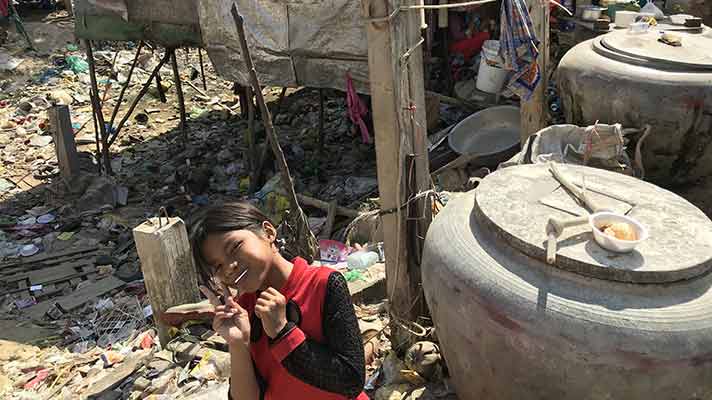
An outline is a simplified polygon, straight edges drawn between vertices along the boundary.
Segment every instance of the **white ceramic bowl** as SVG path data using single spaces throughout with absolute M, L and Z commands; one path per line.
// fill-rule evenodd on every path
M 623 215 L 609 212 L 599 212 L 589 216 L 589 222 L 596 242 L 602 247 L 607 250 L 619 253 L 625 253 L 630 252 L 640 243 L 648 238 L 649 234 L 647 228 L 634 219 Z M 621 240 L 604 233 L 599 227 L 617 222 L 621 222 L 629 224 L 634 230 L 638 239 L 634 241 Z

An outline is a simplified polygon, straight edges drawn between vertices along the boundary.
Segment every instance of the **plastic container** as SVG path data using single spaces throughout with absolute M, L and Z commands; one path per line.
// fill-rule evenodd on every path
M 503 86 L 507 77 L 508 73 L 503 67 L 503 61 L 499 55 L 500 46 L 499 41 L 493 40 L 488 40 L 484 42 L 482 50 L 482 55 L 476 83 L 476 88 L 482 91 L 495 94 L 499 93 Z
M 631 33 L 638 34 L 640 34 L 648 32 L 650 25 L 646 22 L 636 22 L 630 25 L 630 27 Z
M 358 251 L 351 254 L 347 257 L 347 265 L 349 269 L 354 270 L 359 270 L 366 269 L 371 266 L 375 264 L 379 261 L 379 254 L 374 251 Z
M 627 28 L 637 20 L 635 19 L 639 16 L 639 12 L 627 11 L 618 11 L 616 14 L 616 19 L 615 23 L 617 27 Z
M 589 221 L 595 240 L 600 246 L 607 250 L 619 253 L 624 253 L 631 252 L 640 243 L 648 238 L 648 231 L 644 226 L 634 219 L 626 216 L 608 212 L 600 212 L 590 215 Z M 600 228 L 605 225 L 619 222 L 626 223 L 632 227 L 636 234 L 637 240 L 631 241 L 618 239 L 604 233 Z

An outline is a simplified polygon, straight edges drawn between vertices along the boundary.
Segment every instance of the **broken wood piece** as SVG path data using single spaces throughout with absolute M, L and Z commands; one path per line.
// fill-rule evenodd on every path
M 147 361 L 154 351 L 150 350 L 140 350 L 129 355 L 123 362 L 102 378 L 90 385 L 82 397 L 90 399 L 97 397 L 106 391 L 111 390 L 116 387 Z
M 198 303 L 186 304 L 171 307 L 165 310 L 161 317 L 164 323 L 170 326 L 179 327 L 184 323 L 188 321 L 199 320 L 211 320 L 214 316 L 214 307 L 207 300 Z
M 133 229 L 133 236 L 141 263 L 146 289 L 150 299 L 155 321 L 158 329 L 160 344 L 165 345 L 170 341 L 169 326 L 163 322 L 162 315 L 169 308 L 177 305 L 200 302 L 198 287 L 197 272 L 190 246 L 185 223 L 179 218 L 169 218 L 152 218 Z

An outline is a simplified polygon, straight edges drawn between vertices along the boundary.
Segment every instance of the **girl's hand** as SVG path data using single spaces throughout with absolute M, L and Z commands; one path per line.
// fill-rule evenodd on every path
M 224 292 L 225 304 L 223 305 L 212 291 L 204 286 L 200 286 L 201 291 L 215 308 L 215 314 L 212 327 L 214 331 L 224 338 L 229 346 L 240 345 L 248 346 L 250 338 L 250 324 L 248 312 L 238 304 L 231 295 L 229 289 L 222 283 L 220 283 Z
M 280 331 L 284 328 L 287 323 L 286 312 L 286 298 L 279 292 L 275 289 L 271 287 L 261 293 L 257 301 L 255 308 L 255 314 L 261 319 L 263 328 L 265 332 L 270 338 L 274 339 Z

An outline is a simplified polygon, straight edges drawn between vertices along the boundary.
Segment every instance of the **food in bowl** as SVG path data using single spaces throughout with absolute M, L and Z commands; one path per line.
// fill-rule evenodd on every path
M 602 225 L 597 228 L 605 234 L 613 237 L 620 240 L 632 241 L 636 241 L 638 238 L 636 234 L 635 230 L 630 224 L 623 222 L 615 222 L 611 223 Z
M 589 223 L 596 243 L 606 250 L 622 253 L 630 252 L 639 244 L 647 239 L 649 235 L 647 228 L 638 221 L 631 217 L 610 212 L 602 211 L 589 216 Z

